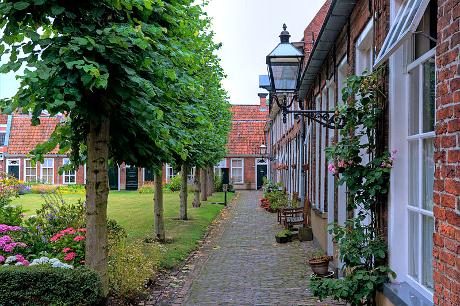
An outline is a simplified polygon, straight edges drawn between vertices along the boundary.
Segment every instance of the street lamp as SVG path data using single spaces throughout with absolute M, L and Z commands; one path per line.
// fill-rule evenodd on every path
M 265 144 L 261 144 L 263 145 L 260 145 L 259 150 L 261 156 L 263 157 L 267 155 L 267 146 Z
M 304 58 L 303 52 L 293 44 L 289 42 L 290 35 L 285 24 L 283 24 L 283 30 L 280 35 L 280 42 L 277 46 L 266 58 L 266 63 L 268 67 L 270 86 L 270 99 L 274 99 L 276 103 L 283 113 L 283 122 L 286 123 L 287 114 L 294 113 L 292 114 L 305 116 L 317 122 L 326 127 L 334 129 L 344 127 L 343 120 L 338 117 L 338 113 L 334 111 L 304 110 L 302 104 L 298 99 L 298 91 L 300 86 L 302 66 Z M 295 101 L 297 102 L 300 110 L 290 110 L 290 108 Z

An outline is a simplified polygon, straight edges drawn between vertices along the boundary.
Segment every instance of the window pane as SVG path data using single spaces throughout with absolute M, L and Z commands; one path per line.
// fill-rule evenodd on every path
M 423 64 L 424 81 L 423 88 L 423 132 L 428 132 L 434 130 L 435 91 L 435 68 L 434 59 L 432 58 Z
M 232 160 L 232 167 L 242 167 L 242 160 Z
M 416 68 L 409 72 L 410 82 L 410 91 L 409 108 L 408 112 L 409 116 L 409 135 L 419 134 L 419 75 L 419 70 L 417 66 Z
M 409 144 L 409 205 L 419 207 L 419 161 L 419 146 L 418 141 L 410 141 Z
M 419 216 L 416 212 L 409 211 L 409 222 L 408 226 L 409 230 L 409 248 L 408 252 L 409 256 L 409 275 L 413 277 L 418 280 L 418 271 L 419 249 Z
M 434 146 L 433 139 L 424 139 L 423 142 L 423 201 L 422 205 L 423 209 L 433 211 L 433 194 L 434 174 L 435 170 L 434 157 Z
M 426 287 L 432 290 L 434 288 L 433 281 L 433 259 L 432 255 L 434 226 L 433 217 L 423 215 L 422 218 L 422 284 Z
M 238 183 L 243 181 L 242 174 L 242 169 L 240 168 L 233 168 L 232 171 L 232 179 L 234 183 Z

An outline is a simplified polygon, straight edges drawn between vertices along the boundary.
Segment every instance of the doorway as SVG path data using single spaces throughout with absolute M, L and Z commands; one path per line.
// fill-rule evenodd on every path
M 134 166 L 126 166 L 126 190 L 137 190 L 138 188 L 138 168 Z
M 263 159 L 257 159 L 256 164 L 256 177 L 257 183 L 256 181 L 257 190 L 261 189 L 263 185 L 264 178 L 267 178 L 268 168 L 267 160 Z
M 7 167 L 6 171 L 7 173 L 8 174 L 15 177 L 15 178 L 19 180 L 20 172 L 20 160 L 18 159 L 10 159 L 6 161 Z

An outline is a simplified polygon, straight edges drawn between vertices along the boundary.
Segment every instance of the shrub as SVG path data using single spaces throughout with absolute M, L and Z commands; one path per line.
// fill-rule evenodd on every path
M 24 265 L 28 265 L 29 263 L 19 252 L 23 253 L 21 252 L 28 246 L 24 243 L 16 240 L 15 237 L 22 229 L 21 227 L 17 226 L 11 226 L 3 224 L 0 224 L 0 264 L 8 264 L 12 262 Z M 16 254 L 16 256 L 12 255 Z
M 19 267 L 13 266 L 0 268 L 0 305 L 8 306 L 17 305 L 99 305 L 103 299 L 102 283 L 97 273 L 86 268 L 70 269 L 58 269 L 43 265 L 39 265 L 28 267 Z
M 12 199 L 19 196 L 19 192 L 22 186 L 16 178 L 5 173 L 0 173 L 0 224 L 17 225 L 21 225 L 22 215 L 22 207 L 16 206 L 11 205 Z
M 56 191 L 58 187 L 54 185 L 46 184 L 38 184 L 34 183 L 36 184 L 30 184 L 30 189 L 31 193 L 38 194 L 43 194 L 47 193 L 54 192 Z
M 172 192 L 180 191 L 181 187 L 181 178 L 180 174 L 177 174 L 177 175 L 171 178 L 169 184 L 168 182 L 165 186 L 165 189 Z
M 266 194 L 266 198 L 270 204 L 270 208 L 272 211 L 276 211 L 282 208 L 287 206 L 289 202 L 288 197 L 288 195 L 283 192 L 284 191 L 275 190 Z
M 154 183 L 152 182 L 145 182 L 144 185 L 138 188 L 138 192 L 142 194 L 153 194 L 154 192 Z
M 109 250 L 109 264 L 108 268 L 109 278 L 109 286 L 110 294 L 115 297 L 127 301 L 132 301 L 145 291 L 146 284 L 148 279 L 154 276 L 154 273 L 159 265 L 160 249 L 157 244 L 146 244 L 139 241 L 132 245 L 128 245 L 124 241 L 113 246 Z
M 85 252 L 85 239 L 86 229 L 84 228 L 75 229 L 70 227 L 61 231 L 50 238 L 55 254 L 57 254 L 58 258 L 63 259 L 67 263 L 74 265 L 75 266 L 84 264 Z
M 223 190 L 222 176 L 217 173 L 215 174 L 214 175 L 214 190 L 217 192 L 222 192 Z
M 62 194 L 85 194 L 86 190 L 84 185 L 71 184 L 69 185 L 62 185 L 57 187 L 56 190 L 60 192 Z

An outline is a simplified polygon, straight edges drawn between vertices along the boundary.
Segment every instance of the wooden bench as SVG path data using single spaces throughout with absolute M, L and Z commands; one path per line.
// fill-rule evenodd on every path
M 295 225 L 301 225 L 305 223 L 305 210 L 302 206 L 298 208 L 285 208 L 280 210 L 278 216 L 278 222 L 284 226 L 286 228 L 291 228 Z

